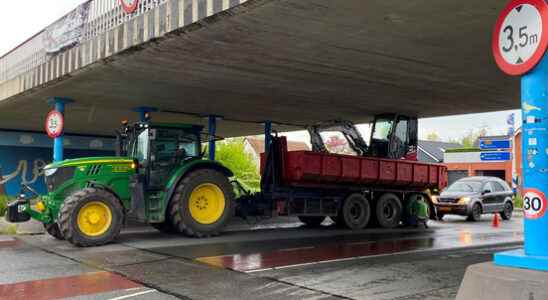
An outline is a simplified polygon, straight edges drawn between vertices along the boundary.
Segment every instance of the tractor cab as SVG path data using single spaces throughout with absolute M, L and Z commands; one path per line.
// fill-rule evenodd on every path
M 312 150 L 316 152 L 328 152 L 327 148 L 321 135 L 322 132 L 331 131 L 336 131 L 342 133 L 349 146 L 357 155 L 362 156 L 397 159 L 417 160 L 417 120 L 415 117 L 393 114 L 376 115 L 371 127 L 371 134 L 369 144 L 365 142 L 362 136 L 354 124 L 348 121 L 332 121 L 323 123 L 308 127 L 308 131 L 311 138 Z

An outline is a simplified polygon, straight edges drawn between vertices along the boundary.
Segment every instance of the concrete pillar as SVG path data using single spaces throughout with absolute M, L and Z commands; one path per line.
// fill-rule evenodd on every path
M 548 271 L 548 214 L 546 214 L 546 195 L 548 191 L 548 78 L 548 55 L 545 55 L 539 64 L 530 72 L 524 75 L 521 80 L 522 114 L 523 119 L 522 136 L 522 156 L 524 207 L 525 211 L 524 226 L 524 249 L 495 254 L 495 263 L 504 266 L 518 267 Z

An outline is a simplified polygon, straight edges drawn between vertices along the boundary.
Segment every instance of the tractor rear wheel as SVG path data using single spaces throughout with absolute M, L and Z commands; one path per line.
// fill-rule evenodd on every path
M 206 237 L 218 235 L 227 224 L 234 214 L 234 198 L 233 189 L 227 177 L 218 171 L 210 169 L 199 169 L 185 176 L 178 184 L 176 191 L 169 204 L 169 213 L 172 224 L 177 231 L 193 237 Z
M 380 226 L 384 228 L 394 228 L 398 226 L 401 220 L 402 214 L 402 205 L 400 200 L 395 194 L 389 193 L 384 193 L 378 200 L 376 204 L 376 215 L 377 221 Z
M 326 218 L 325 216 L 299 216 L 298 219 L 308 227 L 319 227 Z
M 351 229 L 362 229 L 366 227 L 369 222 L 371 214 L 370 204 L 366 197 L 359 193 L 355 193 L 350 195 L 345 199 L 342 207 L 337 218 L 337 223 L 342 224 Z
M 124 213 L 123 208 L 118 198 L 111 193 L 103 189 L 93 188 L 86 188 L 67 197 L 61 209 L 58 222 L 62 233 L 66 240 L 77 246 L 86 247 L 103 245 L 112 241 L 119 235 L 122 225 L 124 217 Z
M 53 223 L 47 224 L 43 224 L 45 229 L 48 234 L 55 238 L 59 240 L 64 240 L 64 237 L 61 231 L 57 222 Z

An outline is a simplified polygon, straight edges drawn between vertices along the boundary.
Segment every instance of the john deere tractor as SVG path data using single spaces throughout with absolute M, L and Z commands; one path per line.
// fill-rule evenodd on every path
M 142 122 L 131 125 L 124 125 L 122 132 L 118 134 L 118 157 L 94 157 L 66 160 L 47 165 L 44 170 L 48 194 L 38 197 L 39 201 L 32 206 L 24 193 L 14 202 L 9 205 L 7 219 L 11 222 L 24 222 L 32 218 L 41 221 L 49 234 L 59 239 L 65 239 L 78 246 L 98 246 L 112 241 L 119 235 L 122 225 L 128 216 L 133 216 L 139 221 L 148 223 L 161 231 L 183 233 L 190 236 L 199 237 L 217 235 L 233 215 L 234 205 L 233 187 L 228 179 L 234 174 L 220 163 L 203 158 L 201 134 L 203 127 L 195 125 L 173 124 L 159 124 Z

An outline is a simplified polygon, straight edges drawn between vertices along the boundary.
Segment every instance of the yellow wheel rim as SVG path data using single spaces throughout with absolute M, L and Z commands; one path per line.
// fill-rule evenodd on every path
M 190 196 L 189 205 L 190 214 L 195 221 L 201 224 L 212 224 L 219 220 L 223 214 L 225 209 L 225 197 L 223 192 L 217 185 L 210 183 L 205 183 L 196 187 L 192 192 Z
M 109 229 L 112 223 L 112 214 L 111 210 L 105 203 L 98 201 L 93 201 L 84 205 L 79 211 L 77 219 L 78 225 L 80 232 L 85 235 L 93 237 L 102 235 Z

